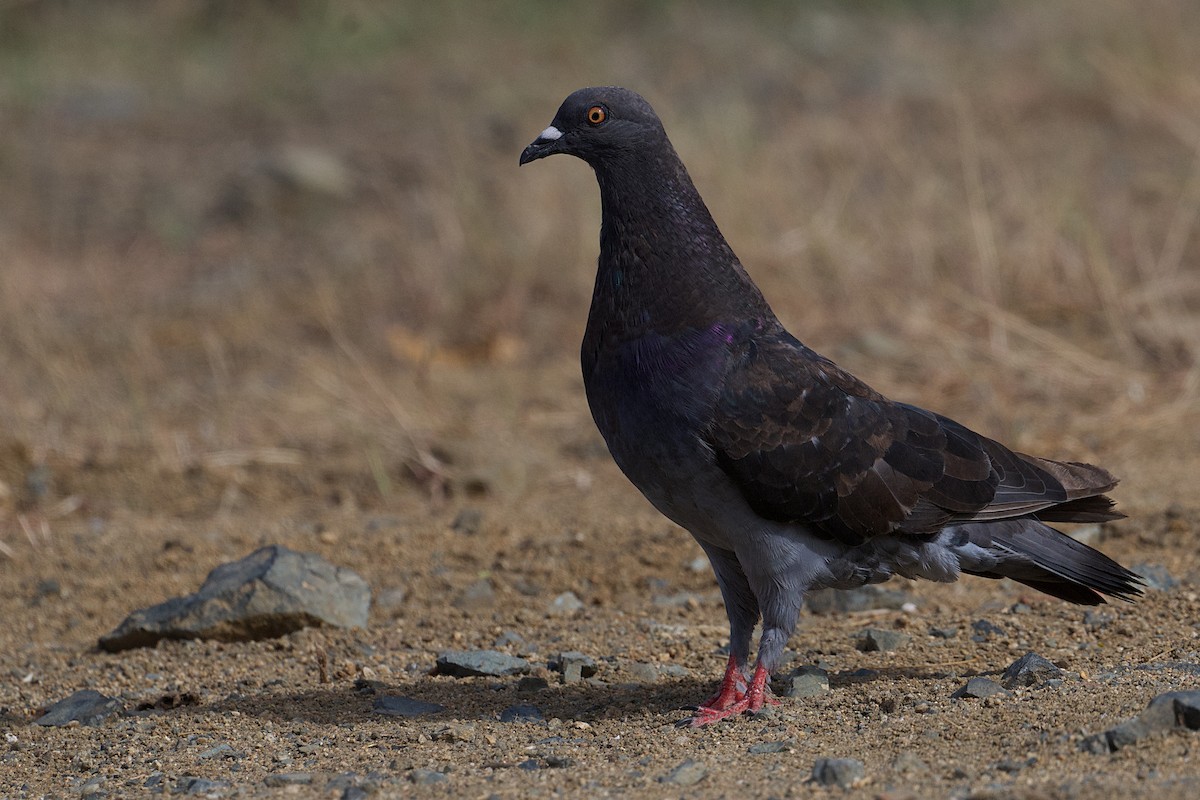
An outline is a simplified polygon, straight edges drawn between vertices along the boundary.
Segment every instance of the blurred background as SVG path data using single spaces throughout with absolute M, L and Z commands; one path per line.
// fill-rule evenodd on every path
M 584 85 L 625 84 L 650 99 L 733 247 L 792 332 L 887 393 L 935 408 L 1024 450 L 1105 463 L 1126 478 L 1125 507 L 1197 505 L 1187 491 L 1200 443 L 1200 16 L 1191 0 L 1067 0 L 1000 4 L 943 0 L 712 3 L 499 1 L 489 2 L 10 0 L 0 6 L 0 524 L 11 549 L 19 517 L 100 518 L 123 511 L 191 518 L 305 502 L 386 510 L 470 496 L 512 502 L 555 486 L 585 489 L 595 472 L 616 482 L 588 419 L 576 362 L 597 253 L 598 193 L 586 165 L 564 157 L 517 170 L 518 152 L 546 125 L 565 94 Z

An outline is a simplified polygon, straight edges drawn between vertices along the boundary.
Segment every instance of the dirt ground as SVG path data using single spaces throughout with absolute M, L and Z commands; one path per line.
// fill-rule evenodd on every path
M 1032 4 L 994 13 L 950 11 L 939 4 L 765 6 L 744 17 L 711 8 L 503 3 L 489 17 L 468 4 L 354 4 L 330 26 L 328 4 L 158 4 L 77 4 L 15 3 L 0 19 L 0 385 L 0 796 L 591 797 L 1200 797 L 1200 733 L 1159 736 L 1107 756 L 1083 752 L 1081 740 L 1136 714 L 1158 693 L 1200 686 L 1200 276 L 1196 21 L 1186 2 Z M 1172 580 L 1135 603 L 1075 608 L 1004 581 L 886 585 L 910 593 L 906 609 L 804 615 L 791 645 L 792 665 L 819 664 L 831 674 L 829 693 L 786 701 L 767 715 L 696 729 L 677 726 L 720 678 L 728 629 L 714 581 L 691 537 L 662 519 L 616 470 L 588 416 L 576 359 L 594 264 L 598 206 L 587 169 L 557 158 L 518 172 L 515 159 L 571 89 L 601 80 L 632 84 L 652 97 L 733 245 L 792 331 L 888 394 L 939 410 L 1025 451 L 1104 464 L 1123 479 L 1114 495 L 1129 519 L 1076 533 L 1128 566 L 1163 569 Z M 374 591 L 368 629 L 311 629 L 262 643 L 175 642 L 113 654 L 95 645 L 131 611 L 196 589 L 211 569 L 271 542 L 314 553 L 363 575 Z M 995 676 L 1029 650 L 1065 669 L 1063 683 L 981 700 L 950 699 L 971 675 Z M 463 679 L 429 674 L 440 651 L 492 649 L 528 658 L 545 689 L 513 677 Z M 82 688 L 119 698 L 127 711 L 96 726 L 33 726 L 45 707 Z M 866 781 L 848 793 L 806 782 L 818 757 L 861 759 Z M 581 651 L 599 664 L 594 680 L 567 684 L 546 664 L 562 651 Z M 893 652 L 860 652 L 853 642 L 865 627 L 903 630 L 912 640 Z M 372 712 L 387 694 L 441 704 L 443 712 L 407 719 Z M 532 703 L 542 721 L 500 722 L 502 711 Z M 695 784 L 664 780 L 690 758 Z M 980 619 L 1002 631 L 975 637 Z

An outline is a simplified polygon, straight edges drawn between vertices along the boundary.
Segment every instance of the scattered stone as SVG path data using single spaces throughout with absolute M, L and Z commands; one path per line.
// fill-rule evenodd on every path
M 463 742 L 467 743 L 475 741 L 476 735 L 476 729 L 474 725 L 458 723 L 454 723 L 444 726 L 432 732 L 432 739 L 437 741 L 454 742 Z
M 536 676 L 526 676 L 519 679 L 517 687 L 518 692 L 527 693 L 534 693 L 549 689 L 549 682 L 544 678 Z
M 313 781 L 313 777 L 311 773 L 299 772 L 291 773 L 278 773 L 267 775 L 264 780 L 265 785 L 272 787 L 303 785 L 310 785 Z
M 526 644 L 525 639 L 517 632 L 510 630 L 506 630 L 500 634 L 492 646 L 498 649 L 511 646 L 521 647 Z
M 470 508 L 461 509 L 451 524 L 451 529 L 459 533 L 467 535 L 474 535 L 479 531 L 483 516 L 481 510 Z
M 500 713 L 499 718 L 502 723 L 517 723 L 540 722 L 545 720 L 544 716 L 538 707 L 530 704 L 516 704 L 505 709 Z
M 968 698 L 980 699 L 1000 693 L 1007 694 L 1004 688 L 996 682 L 988 678 L 982 677 L 974 677 L 969 679 L 965 685 L 952 693 L 951 698 L 957 699 Z
M 883 629 L 866 629 L 857 636 L 856 648 L 865 652 L 873 652 L 877 651 L 888 652 L 896 650 L 906 645 L 911 639 L 910 635 L 896 631 Z
M 354 572 L 331 564 L 315 554 L 300 553 L 278 545 L 266 546 L 238 561 L 219 566 L 211 572 L 198 592 L 131 613 L 121 625 L 98 641 L 102 650 L 115 651 L 153 645 L 163 639 L 185 639 L 208 638 L 229 641 L 257 640 L 282 636 L 308 626 L 366 627 L 371 592 L 366 582 Z
M 1064 676 L 1062 670 L 1051 662 L 1034 653 L 1030 652 L 1013 662 L 1005 671 L 1001 679 L 1002 685 L 1009 690 L 1021 686 L 1041 685 L 1052 679 L 1060 679 Z
M 501 677 L 521 674 L 529 672 L 531 667 L 528 661 L 492 650 L 480 650 L 476 651 L 445 651 L 438 655 L 434 675 L 449 675 L 455 677 L 469 677 L 480 676 Z
M 495 594 L 491 580 L 484 578 L 474 582 L 459 592 L 452 602 L 453 607 L 466 611 L 480 611 L 492 609 L 495 604 Z
M 1141 714 L 1106 731 L 1086 737 L 1081 744 L 1082 749 L 1097 754 L 1114 752 L 1155 734 L 1176 730 L 1200 730 L 1200 690 L 1163 693 L 1153 698 Z
M 1005 635 L 1004 629 L 983 618 L 972 623 L 971 627 L 974 632 L 970 638 L 973 642 L 980 643 L 989 641 L 994 637 L 1001 637 Z
M 584 608 L 584 604 L 574 592 L 568 591 L 557 596 L 552 602 L 549 609 L 550 613 L 556 615 L 568 615 L 576 613 Z
M 707 768 L 703 763 L 692 759 L 686 759 L 658 780 L 662 782 L 682 786 L 692 786 L 703 780 L 707 773 Z
M 92 726 L 99 725 L 105 718 L 124 712 L 124 707 L 119 700 L 104 695 L 94 690 L 87 689 L 78 691 L 52 705 L 34 724 L 45 726 L 63 726 L 73 722 Z
M 200 760 L 208 760 L 219 757 L 232 758 L 237 755 L 231 745 L 227 743 L 221 743 L 200 753 L 197 757 Z
M 657 607 L 662 608 L 697 608 L 704 602 L 704 598 L 697 593 L 684 591 L 672 594 L 657 594 L 652 597 L 652 604 Z
M 857 759 L 843 758 L 820 758 L 815 762 L 812 770 L 811 781 L 821 786 L 836 786 L 846 789 L 851 788 L 865 778 L 865 769 L 863 763 Z
M 1017 602 L 1009 608 L 1009 614 L 1023 614 L 1028 613 L 1032 610 L 1030 606 L 1023 602 Z
M 954 638 L 958 635 L 959 629 L 953 626 L 948 627 L 934 627 L 929 629 L 930 635 L 936 638 L 948 640 Z
M 584 679 L 593 677 L 598 673 L 598 667 L 596 661 L 589 656 L 577 651 L 567 651 L 560 654 L 549 662 L 548 666 L 552 670 L 563 674 L 563 683 L 577 683 Z
M 211 780 L 194 776 L 183 776 L 178 779 L 174 793 L 178 794 L 211 796 L 218 797 L 226 793 L 226 790 L 232 789 L 232 785 L 229 781 L 221 780 Z
M 567 768 L 575 766 L 576 763 L 574 759 L 568 757 L 552 755 L 549 755 L 544 758 L 547 767 L 552 768 Z
M 792 698 L 799 698 L 816 696 L 828 692 L 830 688 L 828 672 L 814 665 L 806 665 L 793 670 L 786 680 L 786 688 L 782 695 Z
M 408 772 L 407 779 L 414 784 L 423 785 L 427 785 L 446 781 L 447 777 L 444 773 L 434 770 L 417 768 Z
M 747 751 L 753 755 L 772 754 L 791 751 L 796 741 L 789 739 L 785 740 L 768 742 L 760 742 L 750 746 Z
M 805 596 L 805 605 L 813 614 L 822 615 L 856 612 L 877 609 L 902 610 L 905 605 L 912 602 L 912 597 L 909 593 L 876 585 L 867 585 L 854 589 L 847 590 L 831 589 L 824 589 L 811 592 Z
M 706 556 L 698 556 L 689 562 L 688 568 L 694 572 L 706 572 L 710 567 L 710 562 Z
M 446 710 L 444 706 L 439 704 L 402 696 L 386 695 L 376 696 L 372 706 L 372 712 L 385 715 L 410 718 L 440 713 Z
M 659 678 L 661 673 L 657 665 L 643 662 L 634 662 L 627 665 L 627 669 L 633 679 L 639 683 L 655 683 Z
M 1139 575 L 1147 587 L 1159 591 L 1168 591 L 1178 586 L 1178 582 L 1163 565 L 1141 562 L 1132 566 L 1131 570 Z
M 538 770 L 542 767 L 536 759 L 528 759 L 517 764 L 517 768 L 528 771 L 534 771 Z
M 375 601 L 377 608 L 387 611 L 394 611 L 398 609 L 403 605 L 407 595 L 407 591 L 405 587 L 390 587 L 380 591 Z
M 914 753 L 911 751 L 903 751 L 898 754 L 893 763 L 893 767 L 898 773 L 911 775 L 922 773 L 928 771 L 928 765 Z

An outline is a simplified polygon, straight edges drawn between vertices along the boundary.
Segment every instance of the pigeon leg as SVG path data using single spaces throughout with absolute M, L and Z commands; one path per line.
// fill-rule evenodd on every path
M 734 553 L 702 542 L 702 547 L 708 556 L 719 585 L 730 624 L 730 656 L 725 674 L 716 692 L 701 705 L 701 709 L 722 710 L 741 700 L 747 689 L 746 669 L 753 631 L 759 617 L 758 602 Z
M 748 685 L 743 666 L 739 664 L 735 656 L 731 655 L 728 660 L 726 672 L 715 694 L 698 707 L 697 714 L 723 711 L 742 701 L 746 696 Z

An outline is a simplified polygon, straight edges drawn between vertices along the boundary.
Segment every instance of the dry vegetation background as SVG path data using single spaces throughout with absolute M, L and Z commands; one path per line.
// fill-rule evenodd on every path
M 1200 426 L 1200 17 L 1192 0 L 1017 2 L 751 2 L 735 11 L 717 3 L 316 2 L 18 0 L 0 5 L 0 595 L 16 610 L 38 582 L 52 576 L 78 606 L 67 616 L 10 617 L 12 636 L 67 650 L 85 648 L 124 616 L 112 593 L 130 607 L 194 588 L 210 567 L 274 537 L 351 562 L 380 590 L 412 575 L 420 610 L 456 561 L 422 538 L 385 559 L 363 520 L 399 520 L 436 538 L 465 506 L 484 511 L 483 535 L 511 541 L 540 513 L 552 528 L 660 525 L 597 449 L 575 362 L 593 275 L 599 217 L 597 190 L 583 163 L 559 158 L 518 171 L 516 158 L 572 89 L 601 82 L 628 85 L 650 98 L 733 247 L 793 332 L 887 393 L 946 412 L 1025 451 L 1104 463 L 1125 479 L 1118 498 L 1131 513 L 1195 512 Z M 584 596 L 629 589 L 565 584 Z M 434 567 L 394 561 L 433 552 Z M 54 684 L 22 702 L 54 699 Z

